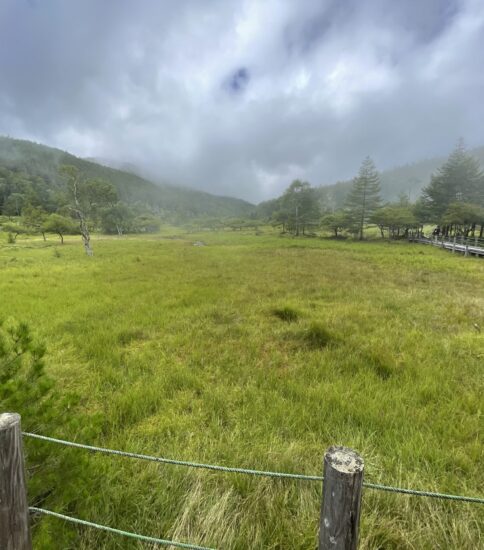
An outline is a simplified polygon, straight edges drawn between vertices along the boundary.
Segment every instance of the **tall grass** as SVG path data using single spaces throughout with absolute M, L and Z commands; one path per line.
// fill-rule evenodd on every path
M 320 474 L 324 449 L 336 443 L 356 448 L 366 460 L 366 480 L 409 487 L 482 496 L 482 415 L 484 334 L 474 327 L 484 327 L 484 262 L 417 245 L 377 242 L 358 243 L 282 238 L 267 231 L 262 235 L 224 233 L 97 240 L 94 258 L 84 257 L 78 241 L 70 238 L 62 248 L 30 240 L 0 246 L 0 293 L 2 314 L 31 323 L 48 346 L 48 368 L 59 389 L 79 395 L 78 403 L 60 410 L 51 434 L 77 439 L 81 430 L 63 420 L 76 415 L 90 430 L 90 443 L 149 454 L 253 468 Z M 82 457 L 82 479 L 63 482 L 62 471 L 45 479 L 49 493 L 42 506 L 116 527 L 223 548 L 306 549 L 315 547 L 321 490 L 318 483 L 245 477 L 91 455 Z M 361 533 L 362 548 L 477 548 L 482 542 L 483 509 L 476 505 L 365 491 Z M 33 529 L 38 549 L 142 548 L 138 543 L 45 517 Z M 202 238 L 207 247 L 194 247 L 191 243 Z M 84 453 L 57 448 L 56 452 Z

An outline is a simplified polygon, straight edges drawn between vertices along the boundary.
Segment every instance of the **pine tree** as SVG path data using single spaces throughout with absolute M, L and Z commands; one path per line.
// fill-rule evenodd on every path
M 479 162 L 467 153 L 461 140 L 448 159 L 435 175 L 432 175 L 430 184 L 423 191 L 423 198 L 428 208 L 432 219 L 427 221 L 441 222 L 444 215 L 450 204 L 461 201 L 467 203 L 472 203 L 484 206 L 484 176 L 480 169 Z
M 373 162 L 370 157 L 366 157 L 361 165 L 358 176 L 354 180 L 353 185 L 346 198 L 346 210 L 355 227 L 355 231 L 358 235 L 361 241 L 364 235 L 364 227 L 368 222 L 375 211 L 379 207 L 381 202 L 380 195 L 380 180 L 379 175 Z

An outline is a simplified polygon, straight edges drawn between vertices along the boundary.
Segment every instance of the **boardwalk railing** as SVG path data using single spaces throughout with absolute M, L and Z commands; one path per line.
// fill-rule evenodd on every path
M 484 239 L 479 237 L 449 236 L 438 235 L 431 237 L 413 236 L 408 238 L 410 242 L 418 242 L 418 243 L 431 245 L 455 252 L 463 253 L 466 256 L 472 255 L 479 256 L 484 256 Z
M 364 461 L 356 451 L 343 447 L 331 447 L 324 455 L 323 476 L 267 471 L 200 463 L 128 452 L 87 445 L 20 431 L 20 415 L 12 413 L 0 414 L 0 550 L 32 550 L 28 513 L 45 515 L 153 544 L 198 550 L 215 550 L 208 547 L 147 536 L 99 524 L 37 507 L 28 507 L 25 481 L 22 436 L 78 449 L 120 457 L 150 461 L 159 463 L 231 473 L 306 481 L 323 483 L 322 500 L 320 512 L 319 550 L 356 550 L 357 546 L 362 492 L 363 488 L 404 494 L 480 504 L 484 504 L 484 498 L 455 495 L 395 487 L 363 482 Z

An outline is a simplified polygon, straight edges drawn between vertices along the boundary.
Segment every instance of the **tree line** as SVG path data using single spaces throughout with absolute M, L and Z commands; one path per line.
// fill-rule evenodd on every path
M 62 165 L 59 171 L 66 185 L 50 193 L 46 200 L 40 200 L 38 194 L 44 187 L 35 186 L 35 178 L 9 171 L 0 167 L 0 204 L 2 204 L 2 215 L 0 219 L 0 226 L 3 231 L 8 233 L 10 242 L 14 242 L 19 234 L 41 234 L 45 241 L 46 233 L 57 234 L 63 244 L 65 235 L 80 234 L 87 254 L 92 255 L 90 232 L 98 230 L 106 234 L 149 233 L 159 231 L 161 219 L 139 205 L 129 205 L 119 199 L 118 192 L 114 185 L 103 179 L 85 177 L 79 169 L 71 165 Z M 9 185 L 19 186 L 25 193 L 9 193 Z
M 321 229 L 330 232 L 335 238 L 348 235 L 363 240 L 367 226 L 377 227 L 383 238 L 403 238 L 411 234 L 422 235 L 425 225 L 433 224 L 435 234 L 446 236 L 456 235 L 484 237 L 484 175 L 477 160 L 468 154 L 461 142 L 447 160 L 431 177 L 420 198 L 413 203 L 403 194 L 396 202 L 383 203 L 381 196 L 381 184 L 379 174 L 370 156 L 364 159 L 341 208 L 335 210 L 322 202 L 317 190 L 307 182 L 294 180 L 280 198 L 260 204 L 249 216 L 233 218 L 211 217 L 192 218 L 187 227 L 190 231 L 230 229 L 234 230 L 253 229 L 257 232 L 260 225 L 269 223 L 287 233 L 297 236 L 314 234 Z M 89 177 L 74 165 L 63 165 L 58 172 L 62 185 L 50 188 L 38 184 L 37 177 L 13 171 L 0 166 L 0 227 L 13 243 L 19 234 L 41 234 L 45 240 L 46 233 L 58 234 L 62 244 L 66 234 L 80 234 L 87 254 L 92 254 L 90 235 L 93 230 L 108 234 L 147 233 L 159 231 L 162 218 L 140 204 L 128 204 L 120 199 L 117 188 L 106 179 Z
M 331 209 L 322 204 L 315 189 L 309 183 L 298 180 L 293 181 L 281 197 L 263 204 L 260 213 L 283 231 L 297 235 L 311 234 L 320 229 L 330 231 L 336 238 L 348 233 L 361 241 L 369 224 L 377 227 L 382 237 L 397 238 L 408 237 L 410 233 L 421 236 L 425 225 L 430 224 L 435 226 L 434 234 L 446 236 L 455 235 L 483 237 L 484 228 L 484 175 L 477 160 L 467 153 L 464 144 L 460 142 L 447 160 L 431 178 L 418 200 L 413 203 L 403 193 L 396 202 L 383 203 L 381 199 L 381 184 L 379 174 L 370 156 L 364 159 L 341 208 Z

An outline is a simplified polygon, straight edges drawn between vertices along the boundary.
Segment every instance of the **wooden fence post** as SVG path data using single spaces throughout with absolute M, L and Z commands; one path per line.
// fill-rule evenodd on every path
M 323 497 L 320 517 L 319 550 L 357 550 L 358 536 L 362 490 L 364 462 L 361 456 L 356 451 L 343 447 L 335 446 L 329 448 L 324 457 L 324 466 Z
M 0 417 L 0 550 L 32 550 L 29 523 L 29 514 L 26 491 L 21 430 L 20 423 L 20 415 L 13 413 L 2 413 Z

